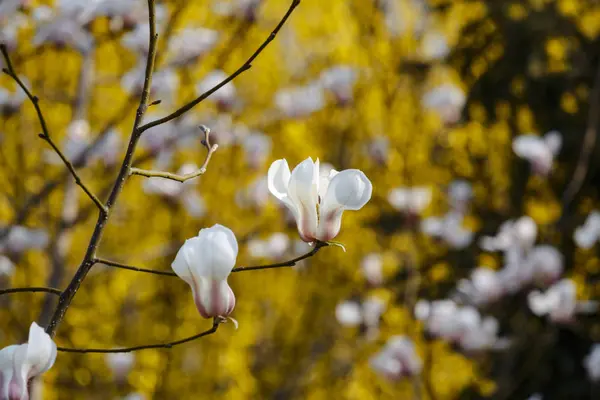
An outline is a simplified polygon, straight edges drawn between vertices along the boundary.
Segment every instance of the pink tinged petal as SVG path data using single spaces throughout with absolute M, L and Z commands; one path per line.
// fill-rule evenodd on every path
M 296 220 L 299 233 L 302 239 L 307 242 L 312 242 L 316 238 L 318 221 L 317 211 L 319 188 L 319 159 L 314 162 L 310 157 L 295 167 L 291 174 L 289 182 L 288 193 L 290 199 L 297 209 Z
M 320 212 L 321 218 L 319 222 L 317 239 L 324 241 L 332 240 L 339 233 L 341 226 L 341 219 L 342 215 L 345 210 L 359 210 L 370 200 L 372 193 L 372 185 L 370 181 L 362 171 L 354 169 L 350 169 L 339 172 L 332 178 L 325 196 L 321 203 Z
M 235 306 L 235 296 L 233 292 L 226 281 L 210 280 L 201 278 L 194 291 L 194 300 L 200 314 L 205 318 L 210 318 L 219 316 L 226 317 L 232 312 Z
M 40 326 L 33 322 L 30 327 L 25 363 L 29 366 L 30 370 L 27 378 L 41 374 L 51 368 L 55 361 L 57 354 L 57 346 L 46 332 Z

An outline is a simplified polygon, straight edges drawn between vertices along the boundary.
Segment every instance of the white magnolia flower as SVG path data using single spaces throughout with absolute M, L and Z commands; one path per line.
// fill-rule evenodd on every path
M 305 86 L 298 86 L 279 90 L 275 95 L 275 105 L 284 116 L 292 118 L 298 118 L 305 117 L 313 113 L 322 109 L 325 105 L 325 98 L 322 86 L 319 84 L 312 83 Z
M 361 304 L 355 301 L 345 301 L 336 305 L 335 314 L 336 318 L 339 323 L 344 326 L 348 326 L 352 327 L 360 325 L 363 321 L 362 310 Z
M 290 247 L 290 238 L 284 233 L 278 232 L 273 234 L 265 240 L 259 239 L 251 239 L 248 243 L 248 250 L 251 256 L 255 258 L 280 259 L 284 257 Z
M 4 255 L 0 254 L 0 276 L 12 276 L 14 272 L 15 268 L 15 266 L 11 259 Z
M 353 97 L 353 90 L 354 84 L 358 77 L 358 73 L 355 67 L 344 65 L 338 65 L 321 72 L 319 80 L 322 86 L 327 90 L 334 94 L 339 104 L 345 104 L 351 101 Z
M 0 251 L 5 251 L 11 253 L 21 253 L 30 249 L 42 249 L 46 247 L 49 241 L 49 235 L 45 230 L 28 228 L 21 226 L 12 226 L 8 234 L 0 243 Z
M 11 345 L 0 350 L 0 399 L 13 400 L 26 400 L 29 398 L 28 387 L 28 380 L 45 372 L 51 368 L 55 361 L 57 354 L 57 347 L 48 334 L 40 326 L 33 322 L 30 327 L 28 342 L 20 345 Z
M 420 50 L 421 55 L 425 61 L 436 61 L 445 59 L 450 52 L 450 48 L 448 44 L 447 39 L 445 35 L 439 32 L 434 31 L 426 32 L 421 41 L 421 45 Z
M 586 249 L 590 249 L 597 243 L 600 238 L 600 212 L 596 211 L 592 211 L 588 216 L 586 220 L 582 226 L 576 228 L 574 232 L 574 240 L 577 246 Z
M 231 107 L 237 101 L 237 91 L 232 81 L 221 87 L 208 98 L 210 100 L 227 109 Z M 224 72 L 220 70 L 214 70 L 206 75 L 196 87 L 197 95 L 201 95 L 219 84 L 223 81 L 228 78 L 228 75 Z
M 551 286 L 545 293 L 535 290 L 528 294 L 528 301 L 529 307 L 533 313 L 539 316 L 548 315 L 552 321 L 562 323 L 570 322 L 574 317 L 577 310 L 576 289 L 574 282 L 569 279 L 564 279 Z
M 388 159 L 389 155 L 389 149 L 390 147 L 389 138 L 385 136 L 377 136 L 370 141 L 367 146 L 366 150 L 368 155 L 374 162 L 378 164 L 383 165 L 387 164 Z
M 461 211 L 465 211 L 473 197 L 473 190 L 472 186 L 468 181 L 462 180 L 455 180 L 449 185 L 448 190 L 449 202 L 451 206 L 454 210 Z
M 419 374 L 422 369 L 422 362 L 417 353 L 413 342 L 408 338 L 404 336 L 394 336 L 389 339 L 384 348 L 370 359 L 370 366 L 378 373 L 391 380 L 397 380 L 403 377 L 411 376 Z
M 265 207 L 270 198 L 268 186 L 268 181 L 267 177 L 261 177 L 255 181 L 246 188 L 239 191 L 236 195 L 236 204 L 241 208 L 251 207 L 259 210 Z
M 319 160 L 314 161 L 309 157 L 290 171 L 287 161 L 283 159 L 273 162 L 268 171 L 268 184 L 271 194 L 281 201 L 294 215 L 300 236 L 305 242 L 328 241 L 334 238 L 340 232 L 342 215 L 345 210 L 359 210 L 370 200 L 372 192 L 372 184 L 362 171 L 355 169 L 350 169 L 339 172 L 332 169 L 327 176 L 320 173 Z
M 272 140 L 269 136 L 259 132 L 254 132 L 244 136 L 241 140 L 241 144 L 244 150 L 247 164 L 254 169 L 261 167 L 270 154 L 272 146 Z
M 424 108 L 432 110 L 437 113 L 445 124 L 453 124 L 459 121 L 460 119 L 463 108 L 466 102 L 466 96 L 464 90 L 453 84 L 447 83 L 435 87 L 424 94 L 421 100 L 421 102 Z
M 203 56 L 215 47 L 219 37 L 219 33 L 215 30 L 203 28 L 185 28 L 172 38 L 169 43 L 169 63 L 174 66 L 180 66 L 188 64 Z
M 472 271 L 470 280 L 461 280 L 458 284 L 458 290 L 469 298 L 470 301 L 477 305 L 483 305 L 488 304 L 497 300 L 504 294 L 504 290 L 503 281 L 500 275 L 494 270 L 484 267 L 479 267 Z
M 216 0 L 213 6 L 213 11 L 217 14 L 225 16 L 234 17 L 251 21 L 255 20 L 258 7 L 262 0 Z
M 587 372 L 588 376 L 591 381 L 596 382 L 600 381 L 600 344 L 594 344 L 591 349 L 589 353 L 584 360 L 584 366 Z
M 516 155 L 530 162 L 535 173 L 545 176 L 549 173 L 552 167 L 555 156 L 559 153 L 562 145 L 562 135 L 557 131 L 550 131 L 542 137 L 531 134 L 527 134 L 518 136 L 513 140 L 512 147 Z
M 363 258 L 361 262 L 361 268 L 362 272 L 366 279 L 370 284 L 374 286 L 378 286 L 382 284 L 384 279 L 383 272 L 383 258 L 381 254 L 377 253 L 370 253 Z
M 504 222 L 500 227 L 496 236 L 483 236 L 479 245 L 486 251 L 506 251 L 513 247 L 524 249 L 528 249 L 532 247 L 535 242 L 537 235 L 537 226 L 534 220 L 526 215 L 514 221 L 511 220 Z
M 228 276 L 235 265 L 238 252 L 238 244 L 234 234 L 229 228 L 217 224 L 212 227 L 200 230 L 198 236 L 187 240 L 178 252 L 172 266 L 175 273 L 191 287 L 195 304 L 199 312 L 204 318 L 219 317 L 226 317 L 233 311 L 235 304 L 235 296 L 227 281 Z
M 563 272 L 564 266 L 564 258 L 561 252 L 553 246 L 547 245 L 541 245 L 534 247 L 527 257 L 527 263 L 529 263 L 533 271 L 533 279 L 540 284 L 548 285 L 558 280 Z
M 115 378 L 119 379 L 123 379 L 129 372 L 133 366 L 135 362 L 135 357 L 134 353 L 128 352 L 130 353 L 110 353 L 106 354 L 105 359 L 106 363 L 112 372 Z
M 463 249 L 472 243 L 473 232 L 466 229 L 462 226 L 463 216 L 460 212 L 451 211 L 442 217 L 431 217 L 424 219 L 421 223 L 421 230 L 427 235 L 444 240 L 450 247 L 457 249 Z
M 399 211 L 415 215 L 419 214 L 430 204 L 432 196 L 431 189 L 427 187 L 400 187 L 393 189 L 389 192 L 388 199 L 393 208 Z

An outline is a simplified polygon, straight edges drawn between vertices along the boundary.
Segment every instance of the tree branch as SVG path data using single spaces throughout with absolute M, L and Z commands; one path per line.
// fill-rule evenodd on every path
M 77 292 L 81 284 L 94 264 L 95 254 L 108 220 L 111 209 L 118 198 L 128 177 L 134 154 L 140 136 L 137 132 L 148 105 L 158 38 L 156 31 L 154 0 L 148 0 L 149 26 L 149 48 L 146 65 L 143 89 L 133 125 L 129 143 L 118 175 L 106 203 L 106 212 L 100 212 L 85 255 L 78 269 L 67 287 L 60 297 L 58 304 L 46 331 L 50 336 L 54 336 L 57 326 L 62 320 L 70 304 Z
M 16 288 L 0 289 L 0 296 L 5 294 L 18 293 L 26 293 L 24 292 L 37 293 L 41 292 L 50 293 L 59 296 L 62 294 L 62 291 L 58 289 L 47 287 L 28 287 L 24 288 Z
M 3 72 L 12 78 L 26 94 L 33 105 L 35 109 L 43 132 L 38 135 L 41 139 L 45 140 L 59 156 L 73 177 L 76 183 L 96 205 L 101 212 L 106 212 L 106 206 L 91 191 L 82 181 L 71 162 L 66 157 L 54 142 L 49 133 L 43 114 L 39 105 L 39 98 L 33 95 L 18 76 L 14 70 L 6 48 L 4 45 L 0 45 L 0 50 L 5 60 L 7 67 L 3 69 Z
M 300 0 L 293 0 L 288 10 L 275 28 L 267 38 L 251 56 L 247 60 L 243 65 L 221 82 L 195 99 L 181 107 L 172 113 L 162 118 L 150 122 L 141 126 L 137 130 L 138 134 L 142 134 L 145 131 L 151 128 L 168 122 L 182 115 L 193 108 L 219 89 L 234 79 L 243 72 L 251 68 L 251 64 L 276 36 L 296 7 L 300 4 Z
M 201 167 L 197 171 L 183 175 L 160 171 L 146 170 L 134 167 L 130 168 L 130 175 L 138 175 L 148 177 L 159 177 L 174 180 L 182 183 L 186 181 L 197 177 L 204 174 L 206 171 L 213 154 L 218 148 L 218 144 L 211 145 L 209 135 L 210 137 L 210 129 L 202 124 L 200 127 L 204 134 L 204 144 L 208 150 L 207 155 Z
M 328 246 L 328 244 L 324 242 L 318 242 L 311 251 L 293 259 L 278 263 L 254 266 L 245 266 L 233 268 L 231 273 L 255 270 L 273 269 L 278 268 L 295 266 L 298 262 L 311 257 L 317 253 L 322 248 Z M 177 277 L 176 273 L 169 271 L 163 271 L 151 269 L 137 267 L 97 257 L 92 261 L 95 263 L 100 263 L 109 266 L 122 269 L 139 272 L 167 276 Z
M 189 337 L 175 341 L 165 343 L 153 344 L 119 348 L 108 349 L 90 348 L 75 348 L 57 347 L 57 350 L 61 352 L 78 353 L 124 353 L 148 349 L 155 349 L 162 348 L 169 349 L 175 346 L 189 342 L 214 333 L 217 331 L 219 324 L 224 321 L 220 318 L 215 318 L 212 326 L 210 329 Z

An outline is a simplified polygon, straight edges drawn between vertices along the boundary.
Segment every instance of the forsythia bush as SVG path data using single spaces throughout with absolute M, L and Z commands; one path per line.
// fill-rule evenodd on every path
M 598 130 L 600 123 L 600 4 L 592 0 L 301 0 L 156 1 L 136 0 L 0 0 L 0 42 L 4 47 L 0 91 L 0 347 L 0 399 L 422 399 L 596 399 L 600 394 L 600 328 L 598 316 L 600 220 Z M 156 50 L 148 101 L 143 101 L 147 63 Z M 195 99 L 202 99 L 179 117 L 154 124 Z M 256 50 L 264 50 L 240 71 Z M 103 237 L 90 247 L 99 228 Z

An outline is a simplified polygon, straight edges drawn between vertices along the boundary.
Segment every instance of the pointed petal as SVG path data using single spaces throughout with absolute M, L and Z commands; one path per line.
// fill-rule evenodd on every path
M 350 169 L 342 171 L 334 176 L 331 180 L 327 193 L 321 203 L 320 212 L 321 218 L 319 222 L 319 226 L 318 239 L 325 241 L 330 240 L 338 234 L 341 226 L 341 219 L 342 215 L 345 210 L 359 210 L 370 200 L 372 193 L 372 184 L 362 171 L 354 169 Z
M 296 220 L 298 219 L 298 211 L 296 205 L 291 200 L 288 194 L 289 185 L 291 174 L 288 163 L 285 159 L 279 159 L 272 163 L 268 171 L 267 180 L 267 184 L 269 192 L 286 206 L 293 214 Z
M 25 363 L 31 368 L 28 377 L 38 375 L 46 371 L 51 368 L 55 361 L 57 353 L 57 346 L 46 332 L 37 323 L 33 322 L 30 327 L 28 343 Z
M 288 191 L 289 198 L 295 206 L 297 210 L 296 220 L 299 232 L 303 240 L 308 241 L 313 241 L 316 235 L 318 221 L 317 210 L 319 186 L 319 159 L 315 163 L 310 157 L 295 167 L 291 174 Z

